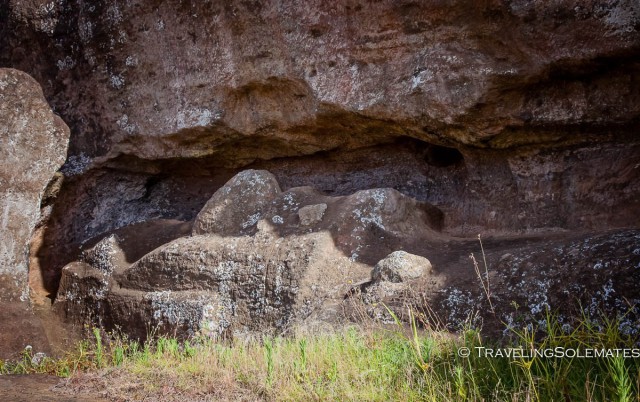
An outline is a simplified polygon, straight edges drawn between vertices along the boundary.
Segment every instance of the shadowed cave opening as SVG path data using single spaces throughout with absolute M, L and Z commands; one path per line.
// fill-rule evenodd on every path
M 458 149 L 435 145 L 432 145 L 428 147 L 426 154 L 426 159 L 427 163 L 433 166 L 440 167 L 447 167 L 459 164 L 463 162 L 464 158 L 462 154 Z

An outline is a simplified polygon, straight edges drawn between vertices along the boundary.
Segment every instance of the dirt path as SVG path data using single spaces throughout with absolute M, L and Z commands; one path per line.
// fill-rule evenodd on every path
M 2 375 L 0 378 L 0 400 L 8 402 L 91 402 L 105 402 L 108 400 L 95 396 L 86 394 L 80 395 L 71 395 L 63 392 L 63 387 L 60 386 L 62 379 L 54 376 L 38 375 Z

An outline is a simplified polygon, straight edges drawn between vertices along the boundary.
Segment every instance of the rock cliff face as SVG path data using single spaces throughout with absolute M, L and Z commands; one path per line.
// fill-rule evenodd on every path
M 270 1 L 202 2 L 129 0 L 100 2 L 32 0 L 4 3 L 1 61 L 38 77 L 57 110 L 73 126 L 72 155 L 77 158 L 121 153 L 151 159 L 215 155 L 223 163 L 237 166 L 258 158 L 266 159 L 381 143 L 403 134 L 433 143 L 509 148 L 515 145 L 572 143 L 621 137 L 638 118 L 637 52 L 640 46 L 640 6 L 635 0 L 603 1 L 562 0 L 550 5 L 520 1 L 338 1 Z
M 637 275 L 634 265 L 640 214 L 640 6 L 636 0 L 531 2 L 527 1 L 260 1 L 200 2 L 135 0 L 94 2 L 29 0 L 0 2 L 0 65 L 24 70 L 40 82 L 47 98 L 71 129 L 70 152 L 60 176 L 50 218 L 37 246 L 32 249 L 33 271 L 39 273 L 46 291 L 55 296 L 62 275 L 63 286 L 70 286 L 62 268 L 72 263 L 70 271 L 116 283 L 118 272 L 144 266 L 143 261 L 158 246 L 180 242 L 192 224 L 194 241 L 206 250 L 218 250 L 226 241 L 201 238 L 214 234 L 235 245 L 242 236 L 257 237 L 257 225 L 242 226 L 253 213 L 257 222 L 283 208 L 283 194 L 295 194 L 309 201 L 297 215 L 282 216 L 284 228 L 296 221 L 296 231 L 320 227 L 331 236 L 338 254 L 370 269 L 390 252 L 402 250 L 428 258 L 436 272 L 463 282 L 438 282 L 475 306 L 478 283 L 466 255 L 476 248 L 478 232 L 487 237 L 488 261 L 506 287 L 508 269 L 545 272 L 540 293 L 560 291 L 550 284 L 578 265 L 582 276 L 595 275 L 584 295 L 604 290 L 608 278 Z M 414 222 L 417 215 L 427 217 L 415 236 L 405 232 L 391 246 L 379 248 L 375 230 L 363 229 L 365 241 L 338 234 L 336 227 L 349 224 L 345 217 L 374 205 L 378 191 L 400 201 L 397 222 Z M 96 272 L 96 261 L 84 255 L 113 234 L 130 238 L 140 229 L 145 243 L 126 253 L 114 273 Z M 235 175 L 246 169 L 271 171 L 269 196 L 253 204 L 260 191 Z M 357 291 L 372 300 L 406 288 L 372 282 Z M 548 239 L 573 256 L 563 263 L 553 262 Z M 577 263 L 585 252 L 592 267 L 610 260 L 609 271 L 592 271 Z M 635 301 L 639 296 L 625 284 L 618 292 Z M 230 185 L 229 196 L 218 191 L 233 177 L 241 187 Z M 134 247 L 114 238 L 116 250 Z M 429 285 L 411 280 L 409 288 Z M 338 204 L 346 208 L 342 215 L 335 213 Z M 619 244 L 621 252 L 603 246 Z M 602 250 L 601 258 L 587 250 Z M 238 263 L 244 256 L 227 256 Z

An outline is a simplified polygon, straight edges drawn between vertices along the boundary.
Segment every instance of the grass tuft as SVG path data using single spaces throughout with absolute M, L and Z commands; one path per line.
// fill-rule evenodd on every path
M 0 361 L 0 374 L 48 373 L 63 377 L 84 378 L 88 376 L 103 378 L 100 391 L 115 399 L 129 400 L 137 396 L 159 400 L 175 398 L 197 399 L 207 394 L 217 399 L 322 400 L 525 400 L 529 401 L 570 400 L 598 401 L 603 400 L 638 401 L 640 377 L 640 358 L 612 354 L 589 358 L 549 356 L 523 353 L 532 350 L 637 350 L 638 339 L 621 334 L 617 320 L 582 320 L 570 333 L 563 329 L 554 315 L 549 313 L 545 329 L 516 331 L 508 344 L 500 344 L 484 338 L 479 331 L 469 328 L 458 336 L 432 330 L 424 331 L 416 325 L 413 311 L 409 311 L 410 325 L 405 329 L 399 321 L 394 330 L 379 328 L 375 330 L 351 327 L 335 333 L 301 337 L 267 337 L 260 341 L 218 343 L 206 338 L 195 338 L 184 341 L 169 337 L 160 337 L 141 344 L 125 337 L 94 330 L 91 341 L 81 342 L 74 351 L 58 359 L 36 359 L 29 347 L 14 361 Z M 480 355 L 477 350 L 496 350 L 509 347 L 522 353 L 511 357 Z M 460 355 L 462 347 L 471 352 L 468 356 Z

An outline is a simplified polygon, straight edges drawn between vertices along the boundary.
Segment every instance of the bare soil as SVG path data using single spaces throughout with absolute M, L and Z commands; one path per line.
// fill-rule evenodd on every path
M 102 402 L 107 400 L 96 395 L 86 394 L 70 394 L 67 387 L 65 387 L 65 380 L 58 377 L 45 375 L 2 375 L 0 378 L 0 400 L 11 402 L 49 402 L 53 401 L 62 402 Z

